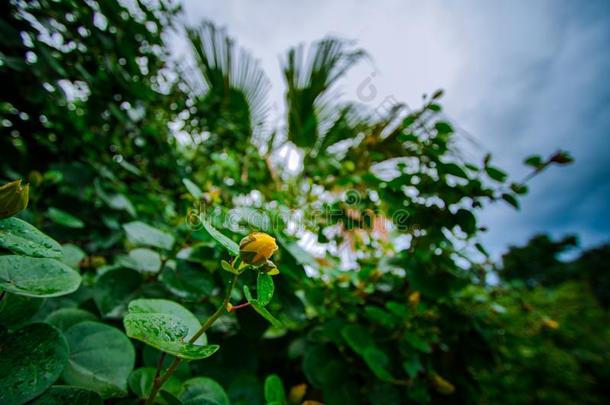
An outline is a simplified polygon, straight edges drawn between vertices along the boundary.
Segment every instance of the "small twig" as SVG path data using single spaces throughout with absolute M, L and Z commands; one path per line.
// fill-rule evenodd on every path
M 248 302 L 245 303 L 233 306 L 230 306 L 229 310 L 228 308 L 228 312 L 232 312 L 239 309 L 244 308 L 249 306 L 251 304 Z

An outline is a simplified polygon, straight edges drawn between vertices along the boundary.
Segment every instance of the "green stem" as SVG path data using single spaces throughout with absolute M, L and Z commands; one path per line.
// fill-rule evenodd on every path
M 232 290 L 237 282 L 239 274 L 234 274 L 233 278 L 229 286 L 225 297 L 222 303 L 216 311 L 202 326 L 195 335 L 190 338 L 189 343 L 193 343 L 210 328 L 215 321 L 226 311 L 226 307 L 231 297 Z M 156 396 L 166 381 L 170 378 L 182 361 L 183 360 L 176 356 L 163 376 L 155 378 L 151 392 L 146 402 L 146 405 L 152 405 Z

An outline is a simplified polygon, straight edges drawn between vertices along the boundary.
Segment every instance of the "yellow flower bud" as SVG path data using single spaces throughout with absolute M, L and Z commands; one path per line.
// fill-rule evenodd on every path
M 548 319 L 548 318 L 543 320 L 543 325 L 547 328 L 553 330 L 557 330 L 559 327 L 559 323 L 556 321 L 552 319 Z
M 243 263 L 258 266 L 265 264 L 268 260 L 278 248 L 273 237 L 263 232 L 254 232 L 241 240 L 240 245 L 240 257 Z
M 289 398 L 290 402 L 297 403 L 301 402 L 306 393 L 307 388 L 307 384 L 303 383 L 296 385 L 291 388 L 289 394 Z
M 432 383 L 437 392 L 444 395 L 448 395 L 453 394 L 455 390 L 455 386 L 445 379 L 437 374 L 432 375 Z
M 421 295 L 419 291 L 414 291 L 409 295 L 408 300 L 411 306 L 417 306 L 420 301 Z
M 24 188 L 21 184 L 21 179 L 3 185 L 0 188 L 0 220 L 14 215 L 25 209 L 28 203 L 29 191 L 29 183 Z

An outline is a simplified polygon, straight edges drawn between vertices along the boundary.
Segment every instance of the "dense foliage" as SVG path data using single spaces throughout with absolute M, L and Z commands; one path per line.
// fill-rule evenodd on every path
M 487 204 L 501 203 L 517 209 L 528 179 L 551 166 L 571 162 L 565 151 L 526 159 L 532 175 L 515 182 L 486 155 L 480 162 L 468 161 L 458 150 L 455 127 L 443 116 L 440 90 L 427 97 L 416 111 L 401 105 L 375 112 L 335 97 L 336 83 L 365 53 L 334 37 L 289 50 L 282 61 L 286 90 L 284 126 L 273 127 L 268 112 L 268 81 L 254 58 L 210 22 L 184 29 L 177 25 L 180 8 L 166 2 L 11 0 L 0 3 L 0 92 L 0 404 L 137 403 L 143 400 L 167 404 L 288 404 L 317 401 L 329 404 L 472 403 L 604 403 L 610 381 L 609 246 L 593 249 L 568 262 L 559 256 L 577 240 L 552 241 L 544 235 L 510 251 L 495 265 L 481 243 L 477 212 Z M 192 61 L 172 61 L 163 35 L 173 29 L 192 45 Z M 301 158 L 297 170 L 288 170 L 287 155 Z

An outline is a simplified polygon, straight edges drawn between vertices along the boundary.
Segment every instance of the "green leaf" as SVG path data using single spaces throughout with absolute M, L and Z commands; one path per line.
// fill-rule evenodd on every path
M 35 298 L 6 293 L 0 302 L 0 324 L 10 329 L 18 329 L 19 326 L 28 322 L 37 312 L 43 303 L 44 299 Z
M 187 309 L 183 306 L 173 301 L 164 299 L 137 299 L 130 302 L 128 310 L 130 314 L 140 313 L 143 314 L 166 314 L 178 319 L 188 328 L 188 332 L 186 336 L 187 340 L 197 333 L 201 326 L 201 325 L 197 318 Z M 207 341 L 204 334 L 194 343 L 201 344 L 205 344 Z
M 201 267 L 182 260 L 177 260 L 175 268 L 168 265 L 161 274 L 160 281 L 167 290 L 180 299 L 187 301 L 197 301 L 203 298 L 211 295 L 215 287 L 214 280 L 211 273 L 201 269 Z
M 0 332 L 0 404 L 22 404 L 38 396 L 58 379 L 68 360 L 69 349 L 65 337 L 55 328 L 47 324 L 38 323 L 27 326 L 11 334 Z
M 272 277 L 265 273 L 259 272 L 257 280 L 257 300 L 260 305 L 265 306 L 270 302 L 274 292 L 274 285 Z
M 439 121 L 435 123 L 435 128 L 439 134 L 446 134 L 453 133 L 454 131 L 453 127 L 447 122 L 443 121 Z
M 203 197 L 203 193 L 201 189 L 194 183 L 190 180 L 186 178 L 183 178 L 182 181 L 185 186 L 189 192 L 194 198 L 199 199 Z
M 267 377 L 264 384 L 264 396 L 267 403 L 274 402 L 281 404 L 285 403 L 286 401 L 285 391 L 280 377 L 275 374 L 272 374 Z
M 492 179 L 499 182 L 503 182 L 507 179 L 507 174 L 503 171 L 495 167 L 491 166 L 487 166 L 486 165 L 485 170 L 488 176 Z
M 235 274 L 240 274 L 239 271 L 238 271 L 231 266 L 231 264 L 224 260 L 223 261 L 222 259 L 221 264 L 222 269 L 228 272 Z
M 517 199 L 514 195 L 506 193 L 502 194 L 502 199 L 512 206 L 517 209 L 519 209 L 519 203 Z
M 436 103 L 431 103 L 426 107 L 430 110 L 436 112 L 440 112 L 442 109 L 441 105 L 440 105 Z
M 406 371 L 410 378 L 415 378 L 420 371 L 424 369 L 421 363 L 418 355 L 413 355 L 407 360 L 403 362 L 403 367 L 405 371 Z
M 220 347 L 216 345 L 197 345 L 189 343 L 185 343 L 188 332 L 188 327 L 178 319 L 170 315 L 164 314 L 143 314 L 136 313 L 132 314 L 127 314 L 124 319 L 124 325 L 128 336 L 141 341 L 164 352 L 186 359 L 193 360 L 207 358 L 216 352 Z
M 510 186 L 511 190 L 515 193 L 521 195 L 527 194 L 528 190 L 528 189 L 527 185 L 523 184 L 516 183 L 512 183 Z
M 29 404 L 32 405 L 63 405 L 67 404 L 82 405 L 103 405 L 103 400 L 99 394 L 90 390 L 82 388 L 69 386 L 52 386 L 42 395 Z
M 0 221 L 0 247 L 7 249 L 15 253 L 35 257 L 42 257 L 57 258 L 63 256 L 63 250 L 60 244 L 37 229 L 28 223 L 17 218 L 7 218 Z
M 255 300 L 251 300 L 250 303 L 254 310 L 260 314 L 261 316 L 271 323 L 272 327 L 279 328 L 283 327 L 282 323 L 276 318 L 263 306 Z
M 168 405 L 182 405 L 183 403 L 173 394 L 164 390 L 160 390 L 160 397 L 164 399 Z M 170 380 L 171 382 L 171 377 Z
M 86 256 L 85 252 L 77 246 L 73 244 L 66 244 L 62 246 L 63 252 L 63 256 L 59 260 L 63 263 L 75 269 L 79 269 L 79 264 Z
M 128 383 L 130 388 L 139 398 L 144 399 L 148 397 L 151 391 L 156 373 L 156 368 L 152 367 L 143 367 L 134 370 L 128 377 Z M 181 381 L 173 374 L 165 383 L 162 388 L 162 389 L 171 393 L 177 395 L 181 388 Z
M 65 331 L 74 325 L 84 321 L 96 321 L 97 317 L 93 314 L 84 310 L 76 308 L 61 308 L 46 316 L 45 322 L 54 326 L 63 331 Z
M 226 249 L 234 256 L 239 256 L 239 245 L 229 238 L 220 232 L 210 224 L 207 220 L 202 218 L 202 223 L 204 227 L 211 237 L 222 246 Z
M 544 164 L 542 157 L 538 155 L 532 155 L 525 159 L 524 163 L 529 166 L 533 167 L 537 169 L 541 168 Z
M 363 354 L 363 358 L 368 366 L 379 379 L 387 381 L 394 378 L 388 370 L 390 362 L 386 354 L 382 351 L 375 347 L 368 347 Z
M 119 264 L 123 266 L 140 272 L 146 274 L 156 273 L 160 270 L 162 262 L 159 253 L 150 249 L 144 248 L 136 248 L 129 252 L 128 256 L 124 256 L 119 259 Z
M 135 351 L 129 339 L 118 329 L 99 322 L 85 321 L 72 326 L 65 332 L 70 348 L 70 356 L 68 364 L 62 373 L 62 378 L 69 384 L 87 388 L 96 391 L 104 398 L 126 395 L 127 391 L 127 378 L 133 369 L 135 361 Z
M 155 247 L 167 250 L 169 250 L 173 247 L 174 241 L 174 237 L 171 235 L 149 225 L 139 221 L 136 221 L 121 225 L 127 234 L 129 241 L 137 245 L 142 245 Z
M 84 222 L 68 213 L 59 209 L 51 207 L 47 211 L 47 215 L 51 221 L 55 222 L 56 224 L 71 228 L 79 229 L 85 226 Z
M 482 254 L 487 257 L 489 257 L 489 252 L 485 249 L 481 243 L 475 243 L 475 248 Z
M 229 405 L 230 403 L 227 395 L 221 385 L 209 378 L 203 377 L 195 377 L 184 382 L 179 398 L 184 405 Z
M 459 209 L 456 213 L 455 217 L 457 223 L 464 233 L 471 235 L 475 233 L 477 229 L 476 224 L 476 219 L 472 212 L 468 210 L 464 209 Z
M 128 302 L 135 297 L 141 287 L 142 277 L 139 273 L 133 270 L 123 269 L 115 269 L 106 272 L 99 277 L 93 289 L 93 298 L 96 305 L 103 317 L 108 318 L 121 318 L 126 311 Z
M 257 300 L 253 298 L 249 290 L 248 286 L 244 286 L 243 290 L 245 296 L 247 300 L 250 304 L 253 309 L 257 312 L 264 318 L 270 322 L 274 327 L 279 328 L 283 326 L 281 322 L 277 319 L 267 310 Z
M 341 330 L 341 334 L 352 350 L 359 354 L 363 356 L 367 348 L 376 346 L 374 342 L 368 331 L 361 325 L 347 325 Z
M 466 179 L 470 179 L 469 178 L 466 172 L 460 166 L 455 163 L 449 163 L 445 164 L 440 164 L 439 169 L 442 173 L 449 174 L 458 177 Z
M 383 326 L 387 328 L 391 328 L 396 327 L 397 319 L 385 310 L 381 308 L 374 306 L 367 306 L 364 308 L 366 317 L 372 322 Z
M 4 290 L 15 294 L 33 297 L 55 297 L 68 294 L 77 290 L 81 282 L 81 277 L 75 270 L 56 260 L 48 258 L 36 258 L 13 255 L 0 256 L 0 290 Z
M 404 336 L 405 340 L 414 348 L 422 352 L 426 353 L 430 353 L 432 350 L 430 346 L 427 341 L 415 334 L 411 332 L 406 332 Z
M 124 325 L 128 336 L 142 341 L 147 344 L 160 350 L 182 358 L 194 360 L 209 357 L 217 351 L 220 346 L 214 345 L 205 345 L 205 337 L 201 336 L 194 344 L 186 342 L 201 328 L 198 320 L 185 308 L 178 304 L 171 301 L 159 299 L 142 299 L 132 301 L 129 306 L 129 312 L 124 319 Z

